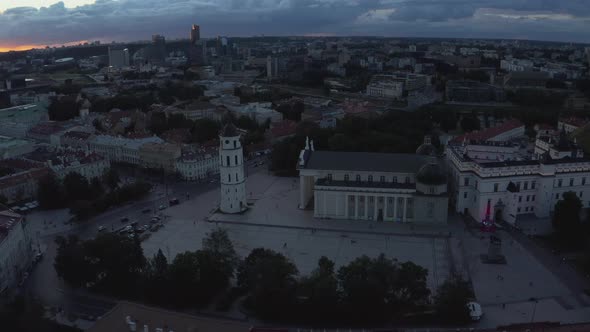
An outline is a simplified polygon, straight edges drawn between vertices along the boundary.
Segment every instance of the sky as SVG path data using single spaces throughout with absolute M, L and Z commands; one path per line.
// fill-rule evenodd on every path
M 498 38 L 546 40 L 590 43 L 590 0 L 63 0 L 0 0 L 0 50 L 21 49 L 39 46 L 99 40 L 103 42 L 148 40 L 152 34 L 162 34 L 168 38 L 188 37 L 191 24 L 200 24 L 202 36 L 306 35 L 420 37 Z

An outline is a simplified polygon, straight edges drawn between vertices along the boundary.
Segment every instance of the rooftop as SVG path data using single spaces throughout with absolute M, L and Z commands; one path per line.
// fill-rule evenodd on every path
M 432 158 L 427 156 L 412 154 L 378 153 L 366 152 L 347 152 L 325 151 L 310 151 L 305 167 L 305 169 L 324 170 L 351 171 L 397 172 L 398 173 L 415 173 L 425 164 L 429 162 Z
M 505 122 L 501 125 L 483 130 L 471 132 L 457 137 L 453 139 L 453 142 L 457 142 L 459 143 L 465 141 L 484 141 L 489 140 L 499 135 L 514 129 L 524 126 L 524 124 L 518 120 L 513 119 Z
M 6 238 L 9 233 L 18 223 L 23 221 L 23 217 L 19 214 L 15 213 L 10 210 L 0 211 L 0 243 Z

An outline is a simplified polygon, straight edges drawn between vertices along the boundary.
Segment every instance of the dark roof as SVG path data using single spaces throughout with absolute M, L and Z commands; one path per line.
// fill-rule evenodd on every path
M 417 181 L 424 184 L 433 185 L 439 185 L 444 184 L 448 181 L 445 173 L 441 166 L 436 162 L 431 162 L 422 166 L 418 172 L 416 176 Z
M 363 152 L 346 152 L 324 151 L 312 151 L 304 168 L 308 169 L 327 170 L 354 171 L 400 172 L 403 173 L 415 173 L 432 158 L 424 155 L 409 154 L 379 153 Z
M 238 130 L 237 129 L 234 124 L 230 122 L 224 126 L 221 132 L 221 136 L 224 137 L 234 137 L 239 136 Z

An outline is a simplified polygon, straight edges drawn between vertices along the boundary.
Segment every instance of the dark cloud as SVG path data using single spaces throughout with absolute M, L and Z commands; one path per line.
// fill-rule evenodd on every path
M 587 31 L 590 31 L 590 5 L 587 0 L 118 0 L 99 0 L 92 4 L 67 9 L 62 2 L 40 9 L 24 7 L 9 9 L 0 15 L 0 44 L 49 44 L 83 40 L 126 40 L 149 39 L 151 34 L 160 33 L 170 38 L 183 37 L 188 34 L 187 27 L 194 23 L 201 24 L 204 36 L 224 35 L 245 36 L 261 34 L 270 35 L 298 35 L 324 33 L 340 35 L 436 36 L 441 37 L 480 37 L 551 39 L 574 41 L 590 41 Z

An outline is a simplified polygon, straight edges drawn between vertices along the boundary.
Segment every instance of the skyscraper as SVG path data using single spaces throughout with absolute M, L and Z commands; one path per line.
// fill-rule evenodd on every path
M 154 62 L 155 63 L 162 63 L 165 61 L 166 55 L 166 46 L 165 37 L 161 35 L 152 35 L 152 44 L 150 50 L 150 61 Z
M 191 45 L 195 45 L 196 42 L 200 40 L 200 26 L 195 24 L 193 24 L 191 29 L 190 38 Z
M 122 47 L 109 47 L 108 51 L 109 57 L 109 66 L 115 68 L 119 68 L 128 67 L 130 64 L 129 49 Z
M 192 25 L 190 39 L 189 53 L 190 61 L 192 65 L 201 66 L 206 65 L 207 61 L 206 56 L 207 56 L 206 51 L 206 45 L 205 41 L 200 39 L 200 26 L 196 25 Z

